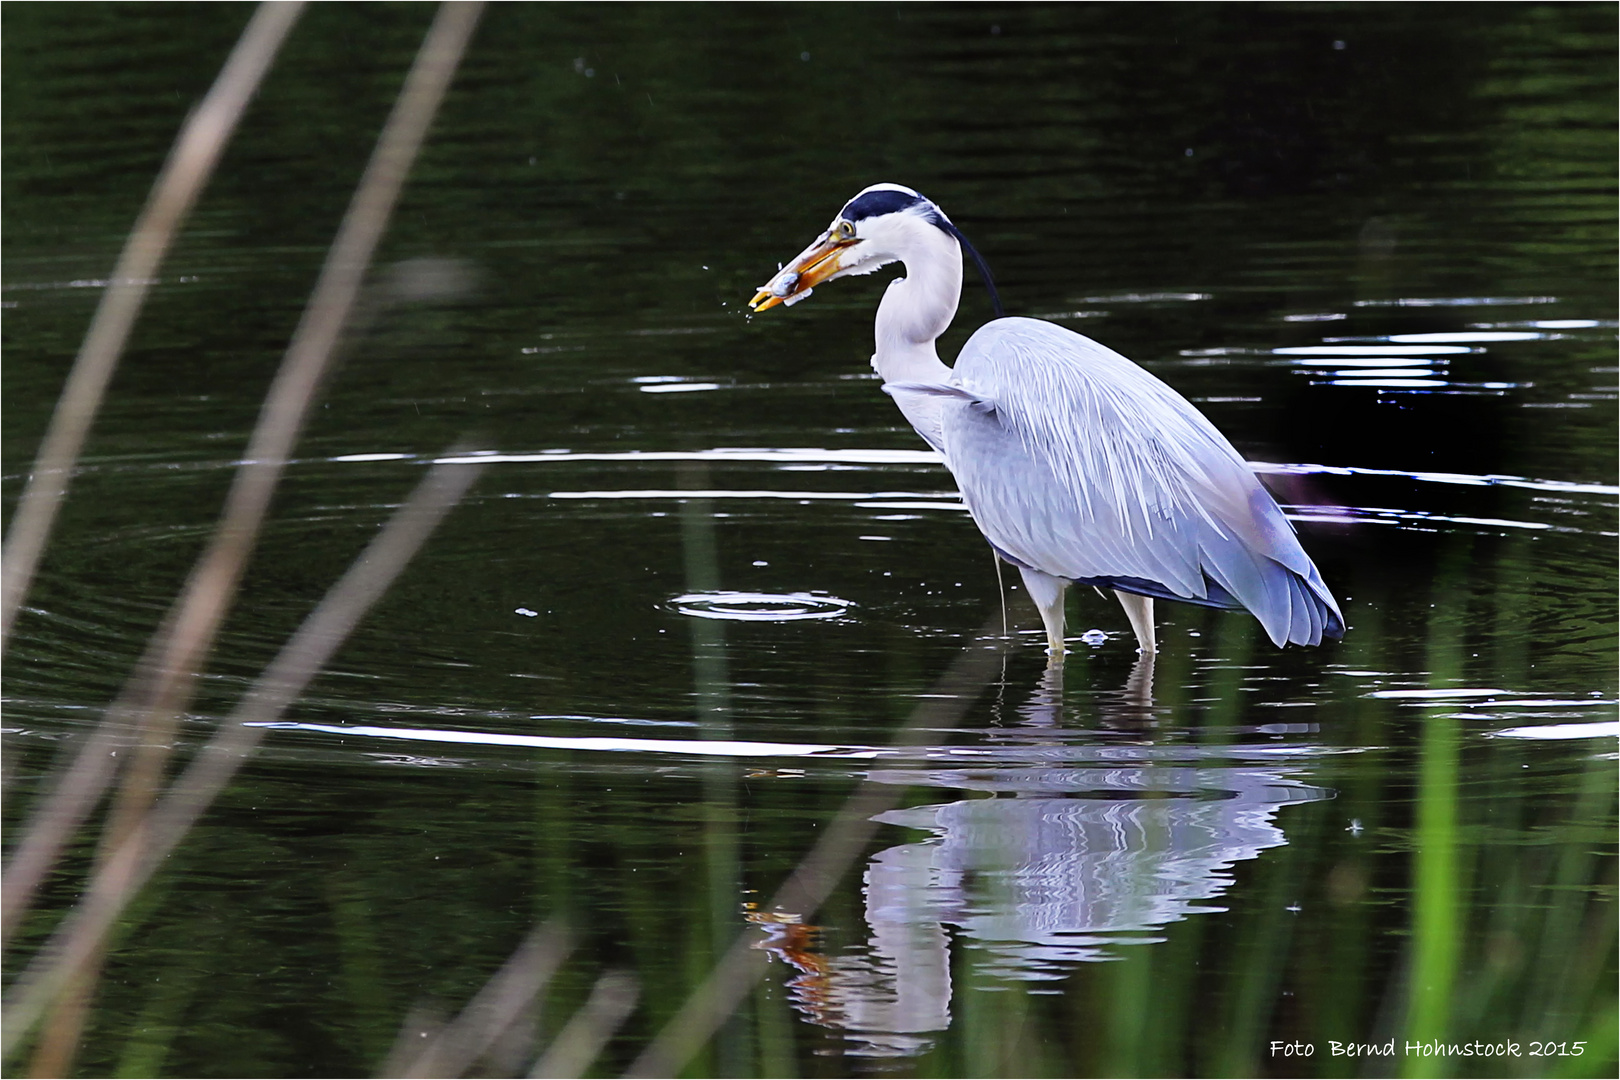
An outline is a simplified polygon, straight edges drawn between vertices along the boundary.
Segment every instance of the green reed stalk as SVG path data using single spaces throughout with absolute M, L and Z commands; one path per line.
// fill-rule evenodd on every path
M 1462 933 L 1459 874 L 1459 819 L 1460 725 L 1452 705 L 1426 709 L 1420 741 L 1413 878 L 1412 952 L 1404 1042 L 1445 1041 L 1450 1031 Z M 1460 535 L 1455 537 L 1436 578 L 1434 612 L 1429 622 L 1428 668 L 1431 688 L 1457 687 L 1463 678 L 1463 633 L 1468 597 L 1466 573 L 1471 539 Z M 1446 1056 L 1409 1053 L 1404 1056 L 1405 1076 L 1421 1077 L 1447 1075 L 1451 1066 Z

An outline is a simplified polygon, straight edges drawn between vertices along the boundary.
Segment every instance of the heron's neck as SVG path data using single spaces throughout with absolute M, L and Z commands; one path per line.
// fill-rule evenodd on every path
M 905 260 L 906 276 L 890 284 L 878 308 L 875 327 L 876 349 L 871 364 L 885 382 L 939 382 L 948 378 L 950 369 L 940 361 L 934 344 L 948 327 L 958 307 L 962 282 L 961 250 L 955 240 L 932 225 L 924 224 L 916 241 L 920 251 Z

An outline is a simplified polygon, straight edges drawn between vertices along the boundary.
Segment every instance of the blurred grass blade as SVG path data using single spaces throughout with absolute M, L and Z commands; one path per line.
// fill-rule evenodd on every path
M 766 955 L 754 948 L 750 933 L 740 934 L 709 975 L 634 1062 L 625 1076 L 634 1077 L 675 1076 L 738 1007 L 764 970 Z M 863 780 L 819 838 L 764 910 L 792 912 L 808 922 L 857 858 L 878 826 L 872 818 L 896 805 L 904 789 Z M 1001 659 L 1012 640 L 998 633 L 999 612 L 985 623 L 912 713 L 893 741 L 894 746 L 909 746 L 921 739 L 924 731 L 936 732 L 955 725 L 999 672 Z
M 8 1053 L 39 1022 L 61 991 L 100 949 L 125 907 L 179 843 L 268 730 L 264 725 L 279 718 L 397 577 L 448 512 L 460 500 L 483 469 L 479 466 L 443 464 L 434 467 L 306 620 L 160 802 L 98 868 L 81 903 L 68 914 L 6 997 L 2 1053 Z
M 14 619 L 27 593 L 90 428 L 152 282 L 179 229 L 211 175 L 224 148 L 303 7 L 302 1 L 259 4 L 206 96 L 188 116 L 119 257 L 58 402 L 6 538 L 0 580 L 0 652 L 4 651 Z
M 597 981 L 588 1000 L 569 1021 L 528 1075 L 532 1078 L 569 1078 L 582 1076 L 633 1009 L 640 993 L 635 978 L 624 972 L 608 972 Z
M 130 722 L 139 720 L 144 729 L 112 830 L 114 845 L 157 790 L 176 718 L 189 701 L 193 678 L 205 662 L 315 394 L 359 296 L 364 276 L 409 171 L 477 22 L 482 6 L 476 2 L 443 4 L 418 53 L 332 245 L 316 285 L 264 405 L 215 532 L 125 692 L 37 810 L 7 872 L 0 913 L 6 926 L 15 926 L 43 876 L 104 791 L 114 769 L 114 753 Z
M 127 798 L 111 822 L 115 841 L 125 824 L 121 820 L 157 787 L 172 729 L 191 694 L 192 678 L 204 665 L 290 455 L 359 299 L 365 275 L 411 168 L 481 12 L 479 4 L 442 4 L 420 48 L 337 233 L 317 283 L 268 394 L 247 448 L 245 466 L 236 473 L 219 527 L 190 579 L 174 634 L 159 665 L 159 684 L 145 718 L 146 732 L 126 777 Z
M 1413 877 L 1412 950 L 1405 1041 L 1423 1043 L 1446 1040 L 1451 1027 L 1461 942 L 1458 831 L 1460 724 L 1452 705 L 1426 709 L 1420 738 Z M 1460 686 L 1464 675 L 1463 644 L 1468 595 L 1469 548 L 1464 539 L 1455 538 L 1436 577 L 1434 613 L 1429 620 L 1429 677 L 1431 687 L 1439 689 Z M 1452 1066 L 1447 1055 L 1407 1054 L 1403 1073 L 1419 1077 L 1448 1075 Z
M 532 932 L 456 1018 L 425 1039 L 425 1045 L 414 1046 L 409 1025 L 379 1075 L 404 1078 L 461 1076 L 517 1023 L 526 1016 L 572 948 L 569 931 L 558 921 L 553 919 Z

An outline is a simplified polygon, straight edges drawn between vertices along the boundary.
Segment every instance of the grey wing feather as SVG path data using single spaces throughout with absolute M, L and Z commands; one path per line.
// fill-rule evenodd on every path
M 992 544 L 1014 560 L 1057 577 L 1107 583 L 1132 591 L 1224 606 L 1226 593 L 1257 616 L 1274 642 L 1312 644 L 1343 633 L 1338 607 L 1276 504 L 1234 448 L 1192 405 L 1164 383 L 1116 352 L 1049 322 L 1014 318 L 991 322 L 969 339 L 947 384 L 892 383 L 887 388 L 907 412 L 926 414 L 973 517 Z
M 903 413 L 920 436 L 935 450 L 943 455 L 942 414 L 945 400 L 954 398 L 953 389 L 945 384 L 887 383 L 881 388 L 893 397 Z

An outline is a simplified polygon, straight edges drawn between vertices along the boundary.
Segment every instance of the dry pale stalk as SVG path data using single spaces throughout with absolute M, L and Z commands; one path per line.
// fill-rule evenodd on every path
M 15 927 L 43 877 L 107 787 L 120 746 L 135 743 L 139 749 L 110 831 L 114 845 L 126 836 L 159 787 L 176 720 L 191 698 L 194 677 L 204 664 L 320 382 L 358 300 L 365 274 L 409 171 L 482 11 L 480 3 L 443 3 L 414 62 L 349 207 L 262 410 L 215 533 L 124 692 L 35 813 L 6 874 L 0 922 Z
M 188 117 L 125 244 L 63 390 L 6 537 L 0 580 L 0 652 L 4 649 L 16 615 L 24 599 L 92 423 L 151 284 L 180 227 L 209 178 L 225 146 L 304 5 L 300 1 L 260 4 L 206 96 Z

